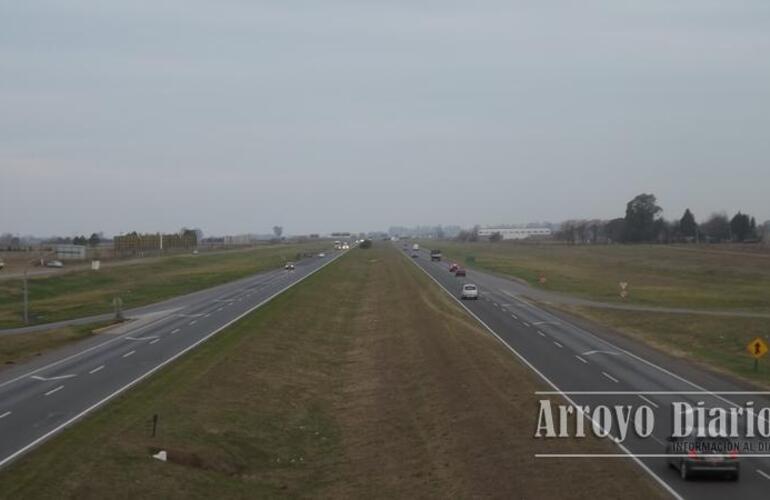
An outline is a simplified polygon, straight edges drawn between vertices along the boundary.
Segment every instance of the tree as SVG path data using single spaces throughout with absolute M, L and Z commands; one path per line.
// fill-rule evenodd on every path
M 626 222 L 624 218 L 616 218 L 606 223 L 605 230 L 607 237 L 610 242 L 620 242 L 624 241 L 626 230 Z
M 680 221 L 679 226 L 682 236 L 689 238 L 694 238 L 697 236 L 698 226 L 692 213 L 688 207 L 685 211 Z
M 359 248 L 364 249 L 368 249 L 372 247 L 372 241 L 368 239 L 364 239 L 359 245 Z
M 701 226 L 703 233 L 707 236 L 710 241 L 717 242 L 728 240 L 730 239 L 731 230 L 730 226 L 730 222 L 726 214 L 722 213 L 720 214 L 716 213 L 711 215 L 709 219 Z
M 627 204 L 625 219 L 626 223 L 626 240 L 632 242 L 641 242 L 654 240 L 655 235 L 655 220 L 662 211 L 662 208 L 657 205 L 657 201 L 655 195 L 651 194 L 639 194 Z
M 277 226 L 273 226 L 273 232 L 274 234 L 276 239 L 280 239 L 282 235 L 283 231 L 283 227 L 281 226 L 275 225 Z
M 94 247 L 98 246 L 101 240 L 100 236 L 96 233 L 92 233 L 88 241 L 89 246 Z
M 498 242 L 502 240 L 502 234 L 498 231 L 493 233 L 489 236 L 489 241 L 492 242 Z
M 730 228 L 733 240 L 740 242 L 744 241 L 750 237 L 751 228 L 751 224 L 749 216 L 745 214 L 743 214 L 739 211 L 732 219 L 730 222 Z

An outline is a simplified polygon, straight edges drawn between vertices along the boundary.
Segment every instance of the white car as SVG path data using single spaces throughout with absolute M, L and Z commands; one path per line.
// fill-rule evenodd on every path
M 319 259 L 320 258 L 324 258 L 326 255 L 326 254 L 322 252 L 318 254 Z
M 63 264 L 61 261 L 57 260 L 51 260 L 53 261 L 49 261 L 46 263 L 46 267 L 53 268 L 63 268 Z
M 466 284 L 462 286 L 461 299 L 463 300 L 467 299 L 472 300 L 478 300 L 479 296 L 479 292 L 477 286 L 474 284 Z

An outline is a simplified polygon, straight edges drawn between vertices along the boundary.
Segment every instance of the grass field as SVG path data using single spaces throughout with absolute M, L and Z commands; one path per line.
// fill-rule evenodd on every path
M 29 280 L 30 318 L 32 323 L 44 323 L 109 312 L 112 310 L 112 299 L 117 296 L 122 297 L 125 308 L 137 307 L 241 278 L 267 269 L 279 267 L 286 260 L 293 260 L 298 252 L 314 252 L 326 247 L 322 242 L 302 245 L 277 245 L 260 247 L 253 250 L 194 255 L 188 254 L 155 259 L 126 266 L 107 267 L 97 272 L 81 271 L 54 276 L 36 277 Z M 23 326 L 22 280 L 2 280 L 0 284 L 0 328 Z
M 470 243 L 445 242 L 422 242 L 428 248 L 435 245 L 441 248 L 446 258 L 466 263 L 469 256 L 476 259 L 469 265 L 523 279 L 533 286 L 606 302 L 621 302 L 619 283 L 627 281 L 630 295 L 627 302 L 633 304 L 670 307 L 770 312 L 770 253 L 755 251 L 742 251 L 733 247 L 721 252 L 719 246 L 680 246 L 650 245 L 574 246 L 550 244 Z M 541 273 L 548 281 L 543 285 L 538 282 Z
M 20 363 L 49 351 L 54 350 L 70 343 L 95 335 L 98 330 L 107 326 L 112 322 L 104 322 L 90 325 L 72 326 L 42 332 L 8 335 L 0 336 L 0 369 L 6 366 Z
M 629 461 L 535 461 L 534 452 L 590 452 L 614 450 L 609 443 L 592 439 L 535 441 L 532 436 L 537 414 L 535 391 L 544 386 L 404 258 L 386 244 L 352 252 L 236 324 L 0 473 L 0 498 L 308 498 L 459 498 L 482 497 L 513 498 L 662 498 L 662 492 Z M 149 420 L 156 412 L 161 417 L 158 437 L 149 436 Z M 149 453 L 160 448 L 169 450 L 169 463 L 152 460 Z M 556 478 L 569 477 L 569 490 Z
M 589 307 L 566 307 L 565 310 L 613 328 L 633 337 L 644 341 L 672 355 L 700 362 L 709 368 L 723 371 L 746 379 L 766 387 L 770 387 L 770 357 L 760 361 L 758 370 L 754 371 L 753 358 L 748 355 L 746 348 L 747 344 L 756 337 L 762 337 L 770 345 L 770 321 L 765 319 L 704 316 L 700 315 L 672 314 L 602 309 Z

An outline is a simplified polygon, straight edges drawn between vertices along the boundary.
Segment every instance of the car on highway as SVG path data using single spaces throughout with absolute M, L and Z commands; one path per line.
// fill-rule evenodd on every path
M 326 257 L 326 254 L 323 252 L 319 253 L 318 256 L 319 258 L 323 258 Z
M 673 436 L 668 438 L 666 449 L 668 464 L 679 471 L 680 477 L 684 480 L 690 479 L 696 475 L 707 476 L 723 476 L 737 481 L 740 476 L 740 463 L 735 443 L 726 438 L 696 437 L 690 437 L 678 438 Z M 699 432 L 694 432 L 692 436 L 697 436 Z
M 460 268 L 458 267 L 455 272 L 455 276 L 458 277 L 465 277 L 466 275 L 466 271 L 464 268 Z
M 449 267 L 449 272 L 455 273 L 459 268 L 459 265 L 455 263 L 452 263 Z
M 62 262 L 58 260 L 52 260 L 45 263 L 46 267 L 53 268 L 63 268 L 64 266 Z
M 0 260 L 0 272 L 5 266 L 5 264 L 3 260 L 1 258 Z
M 285 264 L 284 268 L 288 271 L 292 271 L 295 269 L 295 265 L 293 263 L 289 262 Z
M 477 286 L 474 284 L 464 284 L 462 288 L 461 295 L 461 299 L 464 300 L 468 299 L 471 300 L 478 300 L 479 296 L 479 292 Z

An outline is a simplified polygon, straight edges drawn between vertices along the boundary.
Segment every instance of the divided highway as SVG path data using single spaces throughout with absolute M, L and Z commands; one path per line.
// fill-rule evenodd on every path
M 245 279 L 168 301 L 164 310 L 155 305 L 149 319 L 121 329 L 119 334 L 105 333 L 56 353 L 35 363 L 17 367 L 0 373 L 0 468 L 84 416 L 273 298 L 338 258 L 343 253 L 331 253 L 325 258 L 316 257 L 297 262 L 293 271 L 277 270 L 261 273 Z
M 712 373 L 681 362 L 628 339 L 606 337 L 580 327 L 527 301 L 522 295 L 522 286 L 498 276 L 475 270 L 468 270 L 465 279 L 448 272 L 448 262 L 431 262 L 428 252 L 419 252 L 418 257 L 410 257 L 412 251 L 402 252 L 448 293 L 454 297 L 507 347 L 552 387 L 554 394 L 561 394 L 576 405 L 594 408 L 598 405 L 646 405 L 653 409 L 656 423 L 653 435 L 646 439 L 637 438 L 632 432 L 616 449 L 618 455 L 636 454 L 635 462 L 676 498 L 721 499 L 730 496 L 743 499 L 765 499 L 770 497 L 770 458 L 742 457 L 741 462 L 741 478 L 738 482 L 712 479 L 685 481 L 680 478 L 677 471 L 667 466 L 666 458 L 646 456 L 665 454 L 666 437 L 671 434 L 671 402 L 683 401 L 695 406 L 700 400 L 707 406 L 742 406 L 748 401 L 753 401 L 757 407 L 770 406 L 763 396 L 745 394 L 746 388 L 735 385 Z M 476 301 L 459 301 L 461 288 L 463 283 L 474 283 L 479 287 L 480 299 Z M 566 458 L 538 457 L 537 460 L 629 460 L 625 458 L 570 457 Z M 537 423 L 537 408 L 532 407 L 533 427 L 522 432 L 533 432 Z M 741 394 L 715 394 L 711 391 L 745 393 Z

